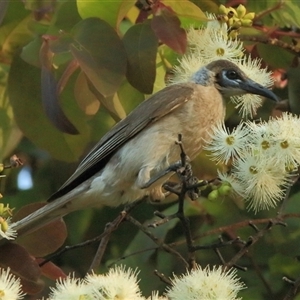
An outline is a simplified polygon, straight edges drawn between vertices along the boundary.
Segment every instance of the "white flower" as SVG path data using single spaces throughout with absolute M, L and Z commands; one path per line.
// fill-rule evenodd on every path
M 74 277 L 74 273 L 72 276 L 70 274 L 67 278 L 63 279 L 59 279 L 56 283 L 56 288 L 51 288 L 50 286 L 51 292 L 48 299 L 52 300 L 88 300 L 101 299 L 100 296 L 94 288 L 90 286 L 87 286 L 83 281 L 79 279 Z
M 229 174 L 221 172 L 222 171 L 217 170 L 218 175 L 219 179 L 223 182 L 227 182 L 231 187 L 233 190 L 233 192 L 240 196 L 244 198 L 248 197 L 247 196 L 245 192 L 245 187 L 234 175 L 234 173 Z
M 90 274 L 86 276 L 85 281 L 88 286 L 91 286 L 98 291 L 100 295 L 101 295 L 99 299 L 112 300 L 116 299 L 121 300 L 139 300 L 143 299 L 138 285 L 137 272 L 131 269 L 125 270 L 125 267 L 121 266 L 117 266 L 114 268 L 110 269 L 106 275 L 102 275 Z
M 283 188 L 291 184 L 289 176 L 282 167 L 274 164 L 272 158 L 269 159 L 265 156 L 260 156 L 260 151 L 251 150 L 247 155 L 234 161 L 234 167 L 233 172 L 237 179 L 244 187 L 244 192 L 247 197 L 248 204 L 248 208 L 252 209 L 256 212 L 262 209 L 266 209 L 276 206 L 277 202 L 281 200 L 284 194 Z
M 168 298 L 161 296 L 158 295 L 160 294 L 156 291 L 157 292 L 152 292 L 152 295 L 151 296 L 146 299 L 148 300 L 168 300 Z
M 248 115 L 251 119 L 256 113 L 258 108 L 261 107 L 262 103 L 262 99 L 260 96 L 253 94 L 244 94 L 246 95 L 238 96 L 232 96 L 231 99 L 234 104 L 236 109 L 239 109 L 239 114 L 245 119 Z
M 281 118 L 271 119 L 268 123 L 268 127 L 269 131 L 273 134 L 274 138 L 274 145 L 272 155 L 277 162 L 281 162 L 281 164 L 287 164 L 300 163 L 300 139 L 299 130 L 300 122 L 298 117 L 288 113 L 284 113 Z
M 4 238 L 8 240 L 14 240 L 17 236 L 17 232 L 14 228 L 14 224 L 11 223 L 11 218 L 4 218 L 0 217 L 0 235 Z
M 206 14 L 208 20 L 206 28 L 209 30 L 219 30 L 223 35 L 227 35 L 227 32 L 228 28 L 227 23 L 223 22 L 220 22 L 217 18 L 215 14 L 207 13 Z
M 180 60 L 180 64 L 177 66 L 173 67 L 174 75 L 169 79 L 169 84 L 175 84 L 179 83 L 188 82 L 191 80 L 193 74 L 195 73 L 201 68 L 206 65 L 206 64 L 202 57 L 198 55 L 192 54 L 185 54 Z
M 212 140 L 203 148 L 211 152 L 212 159 L 218 162 L 223 162 L 227 164 L 229 160 L 241 154 L 249 143 L 249 129 L 241 123 L 235 128 L 231 132 L 226 128 L 224 123 L 220 123 L 212 129 L 212 133 L 210 135 Z
M 10 268 L 6 269 L 8 270 L 2 269 L 0 269 L 0 299 L 3 300 L 14 300 L 23 299 L 23 298 L 25 294 L 23 293 L 22 292 L 21 288 L 20 279 L 15 277 L 11 272 L 10 274 Z
M 200 50 L 203 57 L 207 62 L 209 62 L 220 59 L 235 60 L 243 56 L 243 44 L 238 40 L 233 40 L 225 35 L 219 30 L 205 30 L 205 33 L 199 43 L 201 43 L 202 49 L 196 48 L 195 51 L 199 51 Z
M 271 72 L 269 72 L 265 69 L 261 68 L 261 60 L 257 59 L 253 59 L 249 56 L 242 59 L 235 61 L 243 72 L 251 79 L 259 84 L 263 86 L 270 87 L 273 85 L 273 80 L 271 76 Z M 245 117 L 249 115 L 251 118 L 256 112 L 258 107 L 262 106 L 262 98 L 257 95 L 246 94 L 242 96 L 235 96 L 231 97 L 232 101 L 236 104 L 236 108 L 239 108 L 239 111 L 242 116 Z
M 196 269 L 186 274 L 179 277 L 175 277 L 172 281 L 173 286 L 167 290 L 167 297 L 172 300 L 213 300 L 217 299 L 228 300 L 237 300 L 237 294 L 240 290 L 245 288 L 245 286 L 236 275 L 236 270 L 232 269 L 228 271 L 223 271 L 222 265 L 218 267 L 214 266 L 212 270 L 207 266 L 204 270 L 198 265 Z

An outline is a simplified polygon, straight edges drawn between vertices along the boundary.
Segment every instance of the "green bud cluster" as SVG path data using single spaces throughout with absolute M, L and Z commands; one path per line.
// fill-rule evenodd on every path
M 232 188 L 230 184 L 227 182 L 223 182 L 222 184 L 218 186 L 214 185 L 212 186 L 212 190 L 209 194 L 208 196 L 208 200 L 213 201 L 217 200 L 218 198 L 230 195 L 231 191 L 232 193 Z
M 247 13 L 246 8 L 244 5 L 240 4 L 236 9 L 231 7 L 225 7 L 224 5 L 220 5 L 219 10 L 219 14 L 221 15 L 220 20 L 223 22 L 227 23 L 228 27 L 230 30 L 229 37 L 233 38 L 233 39 L 237 38 L 238 34 L 238 29 L 243 26 L 246 27 L 251 27 L 253 23 L 253 20 L 255 16 L 254 12 Z

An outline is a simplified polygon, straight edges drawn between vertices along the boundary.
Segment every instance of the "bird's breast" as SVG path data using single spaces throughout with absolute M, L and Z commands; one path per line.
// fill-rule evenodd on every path
M 215 88 L 199 86 L 195 84 L 193 93 L 191 99 L 157 121 L 151 124 L 140 132 L 133 138 L 125 143 L 114 155 L 104 169 L 100 176 L 95 179 L 92 185 L 96 187 L 103 201 L 108 205 L 118 205 L 122 203 L 131 202 L 136 200 L 158 189 L 162 182 L 153 183 L 150 188 L 142 189 L 141 186 L 149 180 L 149 179 L 180 159 L 180 154 L 181 150 L 177 143 L 179 134 L 182 134 L 182 141 L 185 152 L 193 160 L 203 148 L 203 140 L 209 140 L 209 132 L 213 126 L 224 118 L 225 111 L 222 98 L 220 94 Z M 169 178 L 165 176 L 165 181 Z

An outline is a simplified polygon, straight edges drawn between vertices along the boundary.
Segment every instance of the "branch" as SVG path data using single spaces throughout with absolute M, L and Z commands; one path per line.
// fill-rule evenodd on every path
M 154 243 L 158 245 L 159 248 L 161 248 L 167 252 L 174 255 L 175 256 L 183 263 L 186 268 L 188 267 L 188 262 L 182 257 L 180 253 L 175 250 L 168 245 L 164 243 L 163 242 L 162 240 L 158 238 L 150 231 L 137 220 L 131 216 L 127 214 L 126 219 L 137 227 L 149 237 Z
M 51 255 L 40 264 L 41 266 L 65 253 L 65 252 L 86 246 L 105 239 L 99 246 L 96 254 L 94 260 L 89 269 L 96 268 L 96 264 L 100 264 L 103 253 L 105 251 L 108 240 L 108 238 L 112 232 L 116 230 L 120 224 L 131 211 L 142 202 L 145 200 L 142 199 L 125 206 L 124 210 L 120 212 L 118 216 L 111 222 L 106 225 L 103 233 L 98 236 L 94 238 L 75 245 L 70 246 L 66 246 L 60 250 Z M 96 257 L 99 259 L 96 261 Z

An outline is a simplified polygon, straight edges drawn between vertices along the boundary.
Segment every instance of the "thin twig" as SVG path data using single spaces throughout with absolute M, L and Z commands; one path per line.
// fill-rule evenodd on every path
M 40 265 L 40 266 L 44 265 L 48 262 L 60 256 L 66 252 L 79 248 L 81 248 L 100 241 L 105 237 L 110 235 L 112 231 L 116 230 L 121 222 L 125 219 L 126 215 L 130 213 L 134 208 L 142 202 L 145 200 L 143 199 L 140 200 L 132 203 L 126 206 L 113 221 L 109 223 L 109 226 L 106 226 L 105 230 L 98 236 L 94 238 L 75 245 L 62 247 L 63 248 L 47 257 Z
M 154 274 L 160 278 L 160 280 L 168 285 L 172 285 L 171 279 L 170 281 L 165 275 L 161 273 L 156 270 L 154 270 Z
M 294 299 L 294 298 L 297 293 L 297 291 L 300 285 L 300 278 L 298 278 L 294 281 L 287 278 L 288 277 L 283 277 L 282 279 L 290 284 L 291 284 L 291 286 L 289 290 L 283 299 L 284 300 L 289 300 Z
M 161 248 L 167 252 L 174 255 L 176 257 L 183 263 L 185 267 L 188 267 L 188 263 L 179 252 L 178 252 L 166 244 L 160 239 L 156 237 L 153 233 L 144 226 L 137 220 L 131 216 L 127 214 L 126 219 L 127 220 L 137 227 L 149 237 L 151 238 L 151 240 Z

